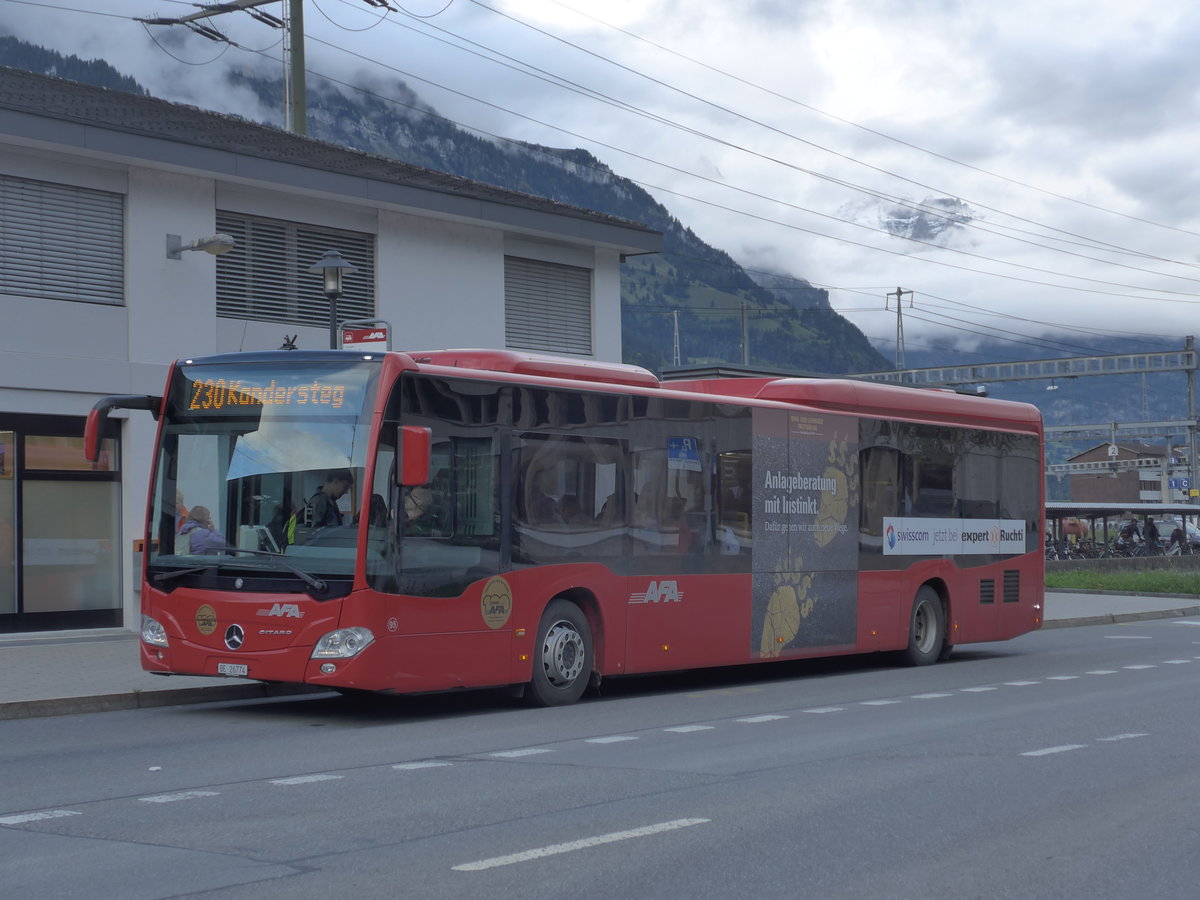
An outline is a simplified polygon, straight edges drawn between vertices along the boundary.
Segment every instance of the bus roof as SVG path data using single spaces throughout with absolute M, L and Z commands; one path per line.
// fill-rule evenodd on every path
M 781 377 L 730 377 L 664 382 L 641 366 L 510 350 L 469 348 L 401 352 L 395 355 L 409 359 L 418 369 L 427 366 L 459 370 L 463 376 L 497 373 L 567 380 L 681 394 L 702 395 L 736 401 L 764 401 L 804 408 L 885 418 L 902 419 L 1041 433 L 1042 423 L 1040 412 L 1030 404 L 964 394 L 945 389 L 885 384 L 841 378 Z M 196 364 L 240 361 L 246 363 L 290 361 L 301 362 L 344 360 L 353 353 L 340 350 L 238 352 L 183 361 Z M 364 359 L 381 360 L 383 353 L 361 354 Z

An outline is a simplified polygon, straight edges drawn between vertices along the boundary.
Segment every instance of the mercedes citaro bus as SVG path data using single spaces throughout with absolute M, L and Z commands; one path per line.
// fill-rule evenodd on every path
M 354 691 L 411 692 L 517 684 L 535 705 L 569 704 L 603 677 L 822 656 L 887 652 L 912 665 L 933 664 L 961 644 L 1010 638 L 1040 627 L 1043 607 L 1043 432 L 1039 412 L 1030 405 L 936 390 L 832 379 L 747 377 L 664 382 L 640 367 L 505 351 L 447 350 L 431 352 L 276 351 L 180 360 L 171 367 L 164 395 L 109 397 L 88 418 L 86 447 L 96 454 L 110 408 L 148 409 L 158 420 L 142 566 L 140 663 L 152 673 L 241 677 Z

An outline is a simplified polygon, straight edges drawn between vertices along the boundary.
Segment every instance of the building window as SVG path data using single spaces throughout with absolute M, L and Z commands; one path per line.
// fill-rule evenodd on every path
M 0 414 L 0 633 L 119 626 L 122 621 L 122 598 L 120 588 L 121 546 L 114 536 L 120 534 L 120 450 L 118 438 L 104 438 L 100 459 L 96 464 L 84 459 L 83 420 L 72 417 Z
M 121 194 L 0 175 L 0 245 L 4 246 L 5 262 L 0 268 L 0 292 L 17 296 L 113 304 L 122 304 L 124 287 L 124 198 Z
M 592 271 L 584 268 L 516 257 L 505 257 L 505 339 L 507 348 L 591 356 L 593 351 L 592 332 Z
M 237 244 L 233 251 L 216 259 L 217 313 L 220 317 L 323 327 L 329 324 L 329 304 L 321 277 L 306 271 L 328 250 L 338 251 L 357 271 L 344 278 L 344 292 L 338 301 L 338 320 L 372 319 L 376 316 L 374 294 L 375 281 L 374 238 L 371 234 L 333 229 L 268 218 L 217 211 L 217 231 L 231 235 Z

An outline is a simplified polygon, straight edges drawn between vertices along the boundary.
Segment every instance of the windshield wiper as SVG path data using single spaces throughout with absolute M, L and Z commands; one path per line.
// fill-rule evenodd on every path
M 245 554 L 271 557 L 319 593 L 327 589 L 327 583 L 309 574 L 287 560 L 282 553 L 241 548 L 226 545 L 212 548 L 221 551 L 229 551 L 235 554 Z M 155 574 L 154 579 L 158 585 L 181 576 L 200 572 L 223 565 L 223 561 L 228 562 L 230 558 L 218 558 L 209 563 L 174 571 Z

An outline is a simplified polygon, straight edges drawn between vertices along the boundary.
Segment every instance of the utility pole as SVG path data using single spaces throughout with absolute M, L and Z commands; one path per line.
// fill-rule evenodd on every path
M 679 311 L 674 309 L 673 314 L 674 327 L 673 340 L 673 365 L 677 367 L 681 364 L 680 339 L 679 326 Z
M 749 332 L 747 312 L 747 306 L 744 300 L 741 304 L 741 327 L 742 349 L 742 366 L 748 368 L 750 359 Z
M 141 18 L 136 20 L 148 25 L 184 25 L 194 32 L 210 40 L 234 45 L 228 38 L 207 22 L 213 17 L 232 12 L 246 12 L 257 20 L 272 27 L 284 29 L 283 56 L 285 71 L 285 121 L 287 130 L 304 136 L 307 132 L 303 14 L 303 0 L 233 0 L 201 6 L 198 12 L 175 18 L 163 17 Z M 284 2 L 283 19 L 257 9 L 274 2 Z M 381 5 L 377 0 L 365 0 L 371 6 Z
M 905 369 L 905 360 L 902 315 L 902 298 L 904 294 L 912 295 L 913 291 L 898 287 L 895 291 L 887 294 L 887 298 L 896 297 L 896 314 L 897 318 L 896 333 L 896 369 Z M 910 309 L 912 306 L 913 300 L 910 298 Z

